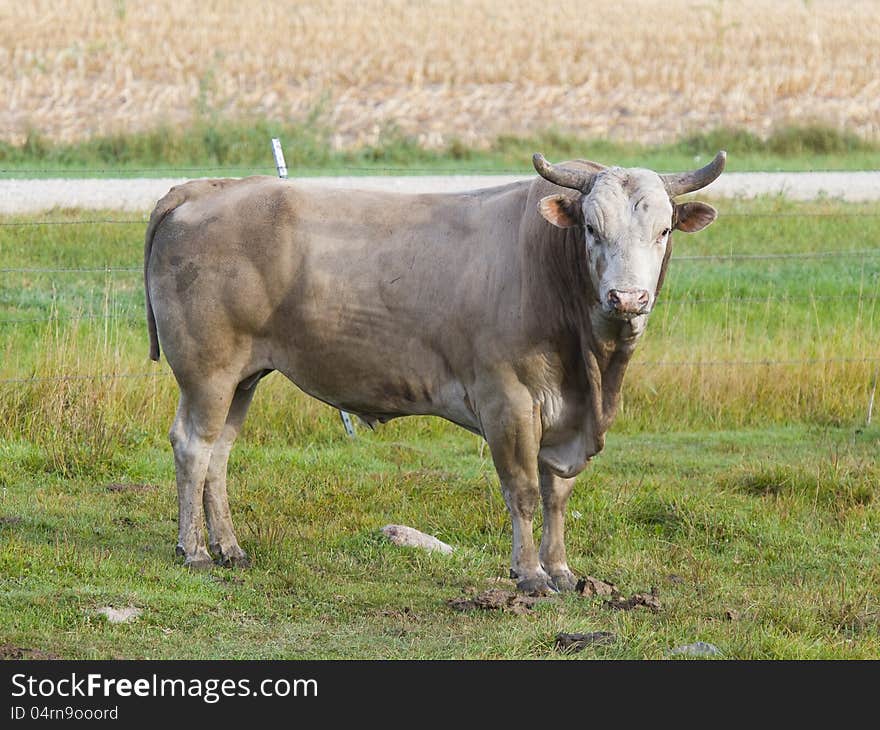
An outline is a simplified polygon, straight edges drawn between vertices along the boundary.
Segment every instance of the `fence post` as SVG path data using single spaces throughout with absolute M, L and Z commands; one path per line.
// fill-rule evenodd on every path
M 870 426 L 872 419 L 872 415 L 877 387 L 878 381 L 878 377 L 880 377 L 880 365 L 878 365 L 874 372 L 873 382 L 868 404 L 866 419 L 866 426 Z
M 271 141 L 272 150 L 278 176 L 283 179 L 287 179 L 288 172 L 281 145 L 280 138 L 272 138 Z M 346 432 L 349 437 L 354 438 L 355 434 L 354 426 L 350 416 L 346 411 L 339 409 L 339 414 Z

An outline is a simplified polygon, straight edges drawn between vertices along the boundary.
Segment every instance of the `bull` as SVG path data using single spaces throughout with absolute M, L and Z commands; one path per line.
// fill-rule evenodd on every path
M 511 569 L 520 591 L 570 590 L 576 582 L 567 562 L 564 534 L 565 509 L 576 477 L 602 448 L 618 407 L 624 374 L 660 293 L 672 253 L 672 231 L 697 232 L 716 220 L 717 210 L 704 202 L 676 202 L 676 197 L 705 187 L 722 173 L 727 155 L 721 151 L 711 163 L 696 171 L 662 175 L 646 169 L 610 167 L 584 161 L 552 164 L 536 153 L 533 162 L 540 177 L 492 188 L 452 194 L 410 194 L 308 188 L 264 175 L 238 180 L 197 180 L 173 188 L 157 203 L 146 230 L 144 272 L 151 359 L 159 360 L 160 344 L 179 386 L 180 398 L 170 435 L 175 460 L 179 513 L 178 553 L 190 567 L 248 565 L 233 528 L 226 488 L 227 460 L 261 377 L 277 370 L 311 396 L 373 424 L 408 415 L 437 415 L 486 438 L 512 523 Z M 534 542 L 533 519 L 540 502 L 544 514 L 540 548 Z

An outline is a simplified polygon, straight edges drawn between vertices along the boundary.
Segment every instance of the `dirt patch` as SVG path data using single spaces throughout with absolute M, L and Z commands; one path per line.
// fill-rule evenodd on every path
M 655 587 L 648 593 L 637 593 L 627 598 L 619 590 L 615 584 L 589 576 L 581 577 L 576 586 L 576 593 L 586 598 L 597 597 L 607 597 L 603 604 L 609 609 L 628 611 L 638 608 L 645 608 L 653 612 L 660 612 L 661 606 Z
M 53 653 L 42 650 L 15 646 L 11 644 L 2 644 L 0 647 L 0 660 L 60 660 L 61 657 Z
M 111 492 L 119 492 L 142 493 L 158 490 L 158 486 L 150 484 L 128 483 L 116 482 L 107 485 L 106 489 Z
M 653 590 L 652 593 L 638 593 L 626 598 L 619 594 L 614 596 L 609 600 L 605 602 L 605 606 L 613 610 L 629 611 L 638 608 L 644 608 L 652 612 L 656 613 L 661 610 L 661 604 L 657 595 Z
M 578 580 L 575 591 L 579 594 L 585 597 L 602 596 L 613 596 L 619 593 L 618 589 L 614 584 L 589 576 L 584 576 Z
M 471 598 L 461 597 L 448 600 L 446 604 L 455 610 L 464 612 L 477 611 L 498 611 L 522 615 L 533 613 L 535 604 L 549 599 L 539 596 L 525 595 L 500 589 L 489 589 Z
M 16 525 L 22 522 L 22 518 L 17 516 L 0 516 L 0 526 L 9 526 Z
M 590 646 L 606 646 L 614 644 L 617 640 L 615 633 L 604 631 L 597 631 L 586 633 L 559 633 L 556 638 L 555 646 L 556 650 L 564 653 L 575 653 L 581 651 Z
M 419 621 L 420 617 L 416 614 L 408 607 L 399 610 L 395 609 L 387 609 L 379 612 L 381 616 L 401 621 Z

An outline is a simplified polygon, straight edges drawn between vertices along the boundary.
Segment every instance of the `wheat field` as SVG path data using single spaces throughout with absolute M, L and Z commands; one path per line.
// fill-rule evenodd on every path
M 708 127 L 735 126 L 762 133 L 787 122 L 815 121 L 877 140 L 880 129 L 880 4 L 874 0 L 741 0 L 622 0 L 613 3 L 564 0 L 551 4 L 526 0 L 380 0 L 300 2 L 160 0 L 146 4 L 117 0 L 31 0 L 26 3 L 0 2 L 0 136 L 19 145 L 33 129 L 58 142 L 184 123 L 201 114 L 300 122 L 316 111 L 318 120 L 334 132 L 333 144 L 341 149 L 371 143 L 390 128 L 415 137 L 423 146 L 441 146 L 454 139 L 473 146 L 484 145 L 500 134 L 522 134 L 553 128 L 593 138 L 658 143 Z

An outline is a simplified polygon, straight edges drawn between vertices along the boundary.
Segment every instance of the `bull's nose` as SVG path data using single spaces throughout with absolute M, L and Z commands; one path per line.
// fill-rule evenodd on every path
M 639 314 L 646 308 L 649 302 L 650 296 L 648 290 L 640 289 L 620 290 L 614 289 L 609 291 L 608 296 L 608 303 L 615 312 L 622 314 Z

